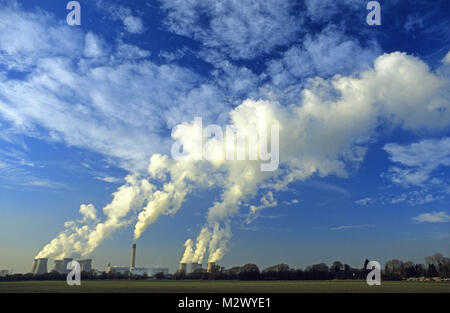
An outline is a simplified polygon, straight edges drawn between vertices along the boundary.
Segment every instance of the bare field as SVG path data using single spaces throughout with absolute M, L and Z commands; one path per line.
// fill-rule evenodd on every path
M 138 281 L 122 281 L 82 281 L 82 286 L 69 286 L 63 281 L 32 281 L 10 282 L 0 282 L 0 293 L 371 293 L 375 292 L 396 293 L 450 293 L 450 282 L 422 282 L 390 281 L 382 282 L 382 286 L 368 286 L 365 281 L 242 281 L 159 281 L 152 280 Z

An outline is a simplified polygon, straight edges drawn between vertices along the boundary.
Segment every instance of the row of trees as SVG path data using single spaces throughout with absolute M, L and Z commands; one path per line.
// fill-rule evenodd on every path
M 166 276 L 162 273 L 155 274 L 155 279 L 200 279 L 223 280 L 321 280 L 344 279 L 365 279 L 370 270 L 366 270 L 366 265 L 370 261 L 366 259 L 362 268 L 360 269 L 353 268 L 349 265 L 336 261 L 329 266 L 324 263 L 312 265 L 304 269 L 292 269 L 286 264 L 280 264 L 269 267 L 261 271 L 256 264 L 248 264 L 227 269 L 216 266 L 211 273 L 201 269 L 188 274 L 180 272 Z M 382 275 L 382 280 L 397 280 L 406 279 L 412 277 L 433 277 L 450 278 L 450 258 L 446 258 L 440 252 L 425 258 L 425 264 L 415 264 L 409 261 L 405 262 L 395 259 L 386 262 Z M 21 274 L 9 275 L 5 277 L 0 277 L 0 281 L 5 280 L 65 280 L 67 275 L 58 273 L 54 271 L 46 274 L 34 275 L 30 273 L 26 274 Z M 147 275 L 141 276 L 134 276 L 130 277 L 129 273 L 122 274 L 118 273 L 110 273 L 82 272 L 82 280 L 147 279 Z
M 344 279 L 361 279 L 366 277 L 368 271 L 361 269 L 356 269 L 346 264 L 336 261 L 330 267 L 324 263 L 317 264 L 309 266 L 305 269 L 292 269 L 286 264 L 278 264 L 261 271 L 256 264 L 249 264 L 239 267 L 233 267 L 229 269 L 220 268 L 211 273 L 207 273 L 201 270 L 189 274 L 177 273 L 172 277 L 175 279 L 201 279 L 224 280 L 321 280 Z
M 384 275 L 386 279 L 392 280 L 396 280 L 413 277 L 431 277 L 450 278 L 450 258 L 445 258 L 441 253 L 437 253 L 432 256 L 425 257 L 425 264 L 415 264 L 411 261 L 403 262 L 397 259 L 390 260 L 386 262 L 385 266 Z

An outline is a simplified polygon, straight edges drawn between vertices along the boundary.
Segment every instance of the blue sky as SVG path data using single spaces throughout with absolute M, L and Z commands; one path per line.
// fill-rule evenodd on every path
M 0 1 L 0 268 L 29 271 L 33 257 L 93 257 L 95 268 L 104 269 L 107 263 L 128 265 L 132 240 L 138 239 L 138 265 L 170 267 L 173 271 L 182 257 L 205 261 L 216 257 L 224 267 L 254 262 L 262 267 L 285 262 L 294 267 L 338 260 L 359 267 L 365 258 L 384 262 L 393 257 L 422 263 L 425 256 L 438 252 L 449 255 L 450 223 L 450 131 L 450 33 L 448 1 L 381 1 L 382 26 L 366 25 L 366 1 L 351 0 L 215 1 L 178 0 L 144 1 L 81 1 L 81 26 L 66 25 L 66 1 Z M 275 122 L 280 125 L 280 167 L 274 173 L 259 173 L 254 162 L 198 162 L 183 164 L 170 159 L 170 150 L 174 139 L 185 140 L 189 133 L 171 139 L 172 129 L 178 124 L 191 122 L 201 116 L 204 124 L 241 125 Z

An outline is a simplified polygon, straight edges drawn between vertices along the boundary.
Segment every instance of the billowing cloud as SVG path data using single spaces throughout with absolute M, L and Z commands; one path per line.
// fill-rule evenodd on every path
M 238 214 L 243 206 L 265 195 L 258 204 L 250 206 L 251 214 L 277 205 L 275 193 L 295 181 L 332 175 L 345 178 L 362 162 L 369 145 L 376 140 L 380 129 L 388 131 L 394 128 L 415 132 L 446 132 L 450 124 L 449 79 L 445 61 L 440 69 L 432 70 L 419 58 L 398 52 L 381 55 L 373 60 L 373 49 L 362 49 L 358 42 L 345 37 L 336 37 L 326 31 L 287 52 L 269 75 L 274 76 L 285 73 L 293 76 L 295 95 L 288 105 L 269 90 L 270 79 L 261 87 L 266 72 L 258 76 L 249 69 L 224 62 L 212 72 L 214 82 L 188 69 L 172 64 L 162 65 L 149 61 L 149 52 L 121 40 L 108 47 L 99 35 L 69 28 L 57 22 L 49 16 L 40 21 L 38 13 L 29 13 L 7 7 L 0 9 L 0 15 L 7 24 L 11 42 L 0 39 L 1 62 L 7 67 L 23 70 L 24 79 L 8 79 L 6 75 L 0 75 L 0 118 L 15 132 L 87 149 L 115 159 L 119 165 L 133 173 L 113 195 L 113 200 L 101 210 L 105 218 L 99 217 L 93 206 L 87 205 L 79 209 L 83 219 L 65 223 L 65 229 L 39 253 L 38 257 L 79 255 L 87 256 L 118 229 L 134 224 L 134 238 L 138 238 L 163 215 L 174 214 L 181 208 L 188 194 L 197 189 L 220 189 L 221 193 L 210 206 L 203 226 L 196 240 L 186 242 L 187 256 L 193 262 L 201 262 L 207 256 L 209 260 L 219 261 L 227 250 L 227 244 L 231 236 L 230 219 Z M 167 27 L 179 34 L 192 36 L 205 46 L 236 59 L 247 59 L 274 51 L 275 47 L 291 43 L 297 28 L 297 17 L 292 17 L 289 10 L 290 2 L 207 2 L 165 1 L 162 6 L 168 11 Z M 189 152 L 191 139 L 199 136 L 194 121 L 198 115 L 206 123 L 228 124 L 248 136 L 252 130 L 258 135 L 255 146 L 259 152 L 267 145 L 280 153 L 276 171 L 261 171 L 261 166 L 268 162 L 261 157 L 251 161 L 249 151 L 243 150 L 232 140 L 200 135 L 212 153 L 210 159 L 177 161 L 168 157 L 172 140 L 178 140 Z M 312 62 L 311 77 L 301 66 L 289 67 L 298 55 Z M 275 126 L 279 132 L 279 140 L 261 141 L 262 134 Z M 245 160 L 226 161 L 226 147 L 246 156 Z M 347 53 L 357 58 L 360 51 L 363 55 L 354 68 L 344 57 Z M 128 24 L 124 19 L 128 31 L 137 32 L 140 28 L 131 19 Z M 174 131 L 170 139 L 169 130 L 181 122 L 184 127 L 183 131 Z M 333 69 L 333 54 L 343 62 Z M 229 101 L 224 90 L 240 96 Z M 30 30 L 34 31 L 32 39 L 22 34 Z M 247 92 L 260 87 L 269 92 Z M 49 49 L 57 39 L 59 49 Z M 227 74 L 222 81 L 221 71 Z M 328 54 L 330 46 L 336 50 Z
M 70 221 L 65 223 L 65 229 L 47 244 L 38 254 L 35 258 L 45 258 L 52 257 L 58 259 L 68 257 L 80 256 L 85 257 L 90 255 L 104 240 L 108 238 L 117 230 L 129 225 L 133 220 L 133 214 L 137 210 L 141 208 L 144 202 L 152 193 L 155 187 L 144 179 L 138 179 L 133 176 L 128 176 L 124 185 L 120 187 L 114 192 L 112 201 L 103 208 L 103 213 L 106 217 L 104 221 L 97 220 L 96 208 L 92 205 L 81 205 L 80 210 L 83 219 L 79 221 Z

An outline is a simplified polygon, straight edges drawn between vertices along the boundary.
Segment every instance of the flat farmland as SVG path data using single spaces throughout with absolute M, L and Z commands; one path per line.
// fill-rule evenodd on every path
M 0 282 L 0 293 L 375 293 L 379 292 L 388 293 L 450 293 L 450 282 L 422 282 L 390 281 L 382 282 L 381 286 L 368 286 L 365 281 L 282 281 L 201 281 L 143 280 L 139 281 L 115 280 L 111 281 L 82 281 L 82 286 L 68 286 L 65 281 L 31 281 L 9 282 Z

